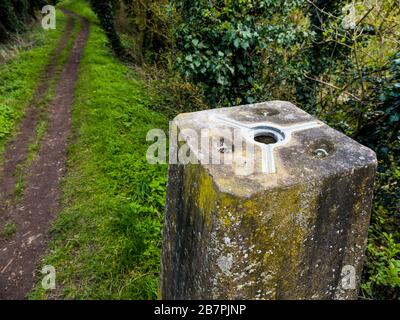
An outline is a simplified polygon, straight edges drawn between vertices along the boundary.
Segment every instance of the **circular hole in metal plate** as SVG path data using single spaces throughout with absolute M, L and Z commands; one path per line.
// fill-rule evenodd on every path
M 269 126 L 260 126 L 253 128 L 254 140 L 254 141 L 267 145 L 275 144 L 281 142 L 285 140 L 285 134 L 280 129 Z
M 270 144 L 274 144 L 278 142 L 276 136 L 271 133 L 266 133 L 264 134 L 260 134 L 256 136 L 255 136 L 254 140 L 260 143 L 266 144 L 266 145 Z

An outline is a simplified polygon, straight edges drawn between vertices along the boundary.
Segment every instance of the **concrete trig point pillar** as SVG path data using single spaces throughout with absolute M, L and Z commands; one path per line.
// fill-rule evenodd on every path
M 180 115 L 173 122 L 179 137 L 180 148 L 191 154 L 192 163 L 170 165 L 164 232 L 161 284 L 161 298 L 167 299 L 357 299 L 369 223 L 374 178 L 377 162 L 374 152 L 312 117 L 288 102 L 275 101 L 266 103 L 205 111 Z M 234 160 L 216 164 L 215 154 Z M 202 136 L 202 131 L 212 136 L 209 141 Z M 193 130 L 201 139 L 193 140 Z M 231 139 L 226 131 L 232 131 Z

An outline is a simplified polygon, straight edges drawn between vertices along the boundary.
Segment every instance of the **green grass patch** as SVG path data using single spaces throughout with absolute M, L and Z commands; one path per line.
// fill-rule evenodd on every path
M 2 230 L 0 232 L 0 238 L 3 238 L 8 239 L 14 235 L 16 231 L 16 226 L 14 222 L 7 222 L 4 226 Z
M 155 299 L 157 295 L 160 263 L 162 221 L 164 204 L 167 165 L 157 166 L 148 164 L 145 157 L 147 148 L 146 137 L 148 130 L 155 128 L 167 129 L 167 121 L 165 117 L 147 108 L 150 100 L 134 72 L 119 62 L 108 53 L 106 36 L 99 27 L 93 25 L 81 64 L 72 116 L 74 136 L 68 154 L 68 175 L 63 184 L 64 198 L 64 208 L 55 223 L 50 251 L 43 264 L 55 266 L 57 274 L 57 291 L 44 291 L 39 284 L 31 294 L 31 299 L 45 299 L 51 297 L 71 299 Z
M 60 8 L 62 7 L 74 12 L 87 19 L 91 22 L 96 24 L 100 23 L 96 15 L 91 9 L 87 2 L 83 0 L 64 0 L 59 2 L 58 2 L 57 6 Z
M 4 150 L 4 146 L 7 139 L 16 132 L 16 127 L 30 101 L 37 86 L 39 77 L 47 62 L 51 52 L 55 49 L 62 34 L 65 29 L 66 19 L 62 13 L 58 12 L 57 17 L 57 29 L 46 31 L 39 25 L 31 32 L 34 34 L 28 35 L 34 40 L 33 49 L 19 52 L 14 58 L 0 65 L 0 155 Z

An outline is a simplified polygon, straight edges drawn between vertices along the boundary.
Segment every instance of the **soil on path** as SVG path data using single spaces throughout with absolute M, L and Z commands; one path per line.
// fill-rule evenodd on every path
M 35 283 L 35 274 L 39 262 L 47 248 L 51 223 L 60 210 L 60 182 L 65 172 L 66 150 L 70 127 L 70 111 L 74 96 L 74 90 L 78 75 L 78 71 L 81 58 L 89 33 L 89 23 L 85 20 L 68 11 L 64 11 L 68 17 L 67 28 L 57 48 L 52 54 L 50 62 L 44 72 L 32 103 L 28 109 L 21 123 L 20 134 L 7 146 L 4 157 L 5 161 L 3 172 L 0 176 L 0 226 L 5 221 L 12 221 L 16 226 L 16 233 L 8 240 L 0 240 L 0 299 L 24 299 Z M 81 19 L 81 28 L 56 86 L 55 96 L 48 107 L 48 118 L 47 131 L 42 141 L 37 157 L 26 171 L 24 192 L 18 203 L 13 197 L 15 186 L 15 175 L 18 164 L 22 163 L 27 159 L 29 141 L 35 133 L 39 117 L 36 105 L 46 94 L 46 90 L 56 70 L 58 58 L 65 48 L 72 33 L 73 25 L 77 19 Z

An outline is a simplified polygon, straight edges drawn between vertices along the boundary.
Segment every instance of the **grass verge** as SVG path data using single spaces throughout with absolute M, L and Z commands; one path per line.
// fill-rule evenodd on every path
M 42 264 L 55 266 L 57 274 L 57 290 L 44 292 L 39 283 L 30 295 L 30 299 L 62 298 L 73 299 L 153 299 L 157 297 L 160 259 L 162 214 L 165 196 L 166 166 L 156 166 L 148 164 L 145 157 L 147 148 L 146 138 L 147 130 L 155 128 L 167 129 L 166 117 L 147 108 L 150 99 L 133 72 L 110 55 L 104 33 L 98 26 L 93 25 L 81 64 L 80 75 L 76 90 L 72 115 L 73 135 L 68 154 L 68 174 L 63 185 L 64 197 L 63 202 L 64 208 L 55 223 L 50 251 Z

